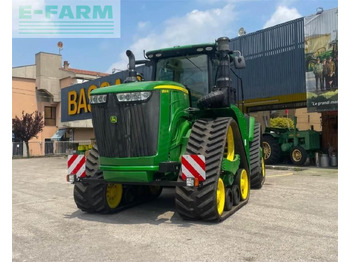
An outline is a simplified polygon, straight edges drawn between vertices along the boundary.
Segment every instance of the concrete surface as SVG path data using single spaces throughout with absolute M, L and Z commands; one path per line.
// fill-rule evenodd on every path
M 65 182 L 66 168 L 66 157 L 54 157 L 52 158 L 18 159 L 13 160 L 13 200 L 13 219 L 12 223 L 13 261 L 170 261 L 338 261 L 338 206 L 337 199 L 338 175 L 336 169 L 307 168 L 301 171 L 268 169 L 266 182 L 262 190 L 253 190 L 248 204 L 232 216 L 218 224 L 184 221 L 175 213 L 174 196 L 174 189 L 165 189 L 159 198 L 151 202 L 111 215 L 86 214 L 77 209 L 73 199 L 73 186 Z

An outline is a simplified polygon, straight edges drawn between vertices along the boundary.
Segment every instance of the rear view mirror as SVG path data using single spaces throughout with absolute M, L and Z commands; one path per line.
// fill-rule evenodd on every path
M 234 59 L 234 64 L 236 69 L 242 69 L 246 67 L 245 61 L 244 57 L 240 55 L 241 56 L 235 56 Z

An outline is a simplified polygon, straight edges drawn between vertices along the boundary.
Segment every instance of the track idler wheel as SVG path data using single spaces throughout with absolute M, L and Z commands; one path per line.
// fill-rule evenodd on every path
M 235 180 L 235 185 L 237 185 L 239 189 L 240 200 L 245 200 L 248 198 L 250 189 L 249 180 L 248 175 L 245 169 L 239 169 L 237 172 L 237 174 Z
M 234 184 L 232 187 L 233 199 L 233 206 L 237 206 L 240 202 L 240 195 L 239 186 Z
M 112 210 L 118 207 L 121 202 L 123 194 L 123 186 L 120 184 L 107 184 L 106 189 L 106 200 L 108 207 Z
M 231 210 L 233 206 L 234 196 L 233 197 L 233 192 L 231 188 L 226 188 L 225 201 L 225 206 L 224 210 L 227 211 Z

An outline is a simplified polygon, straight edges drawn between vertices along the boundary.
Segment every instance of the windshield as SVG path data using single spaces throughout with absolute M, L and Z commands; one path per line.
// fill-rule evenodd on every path
M 192 106 L 196 106 L 196 103 L 199 98 L 208 93 L 208 60 L 207 55 L 197 55 L 177 57 L 173 57 L 161 59 L 157 62 L 156 71 L 156 80 L 167 81 L 173 81 L 178 82 L 186 86 L 191 92 Z

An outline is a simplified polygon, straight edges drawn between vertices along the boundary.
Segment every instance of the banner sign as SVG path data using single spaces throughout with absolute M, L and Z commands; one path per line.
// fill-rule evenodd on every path
M 306 17 L 304 21 L 305 45 L 306 77 L 307 102 L 308 112 L 334 111 L 338 110 L 338 21 L 338 9 L 326 10 L 328 11 L 319 10 L 318 14 L 312 16 Z
M 91 91 L 97 88 L 101 88 L 114 85 L 118 85 L 124 82 L 124 81 L 128 75 L 128 71 L 122 71 L 110 75 L 92 80 L 79 84 L 77 84 L 61 89 L 61 121 L 64 122 L 80 120 L 91 119 L 91 106 L 89 102 L 90 94 Z M 149 80 L 151 75 L 151 68 L 144 66 L 140 66 L 136 68 L 138 73 L 142 74 L 144 80 Z

